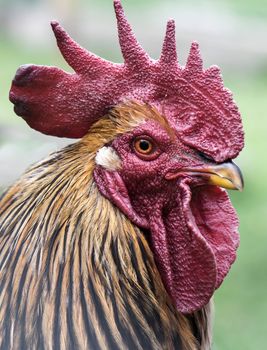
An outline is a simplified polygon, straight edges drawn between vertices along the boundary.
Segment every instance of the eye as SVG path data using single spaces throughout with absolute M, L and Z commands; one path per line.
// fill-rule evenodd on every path
M 153 150 L 153 144 L 150 140 L 143 138 L 137 138 L 134 143 L 135 150 L 139 153 L 144 154 L 150 154 Z
M 133 142 L 133 147 L 136 154 L 141 158 L 147 160 L 154 159 L 158 156 L 159 152 L 159 150 L 154 141 L 148 136 L 140 136 L 136 138 L 135 138 Z

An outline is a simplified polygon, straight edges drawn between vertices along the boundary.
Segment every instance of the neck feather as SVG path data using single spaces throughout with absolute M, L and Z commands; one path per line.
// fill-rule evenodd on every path
M 175 310 L 163 286 L 150 249 L 144 234 L 125 217 L 122 213 L 100 194 L 92 177 L 95 154 L 86 152 L 84 143 L 78 142 L 53 155 L 46 160 L 32 167 L 2 198 L 0 209 L 0 278 L 1 282 L 0 291 L 2 326 L 0 344 L 18 348 L 22 342 L 29 348 L 36 346 L 40 349 L 40 344 L 64 349 L 64 342 L 71 348 L 79 347 L 97 349 L 106 348 L 119 349 L 130 348 L 177 349 L 180 344 L 183 349 L 197 349 L 192 332 L 191 316 L 186 318 Z

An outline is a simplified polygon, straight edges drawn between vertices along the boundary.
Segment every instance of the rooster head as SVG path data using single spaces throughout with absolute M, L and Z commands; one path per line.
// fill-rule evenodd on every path
M 123 64 L 108 62 L 82 48 L 74 42 L 57 22 L 51 22 L 61 52 L 75 73 L 67 73 L 58 68 L 32 65 L 22 66 L 18 71 L 13 81 L 9 97 L 15 106 L 15 112 L 24 118 L 31 127 L 46 134 L 64 137 L 81 138 L 92 141 L 92 134 L 96 140 L 94 178 L 100 192 L 114 204 L 134 223 L 145 230 L 157 266 L 166 289 L 178 310 L 184 313 L 196 311 L 208 303 L 215 290 L 219 287 L 235 259 L 238 245 L 238 219 L 224 188 L 241 190 L 243 186 L 242 176 L 239 169 L 232 161 L 243 148 L 243 133 L 240 115 L 229 91 L 224 87 L 219 68 L 214 66 L 204 70 L 197 42 L 193 43 L 185 67 L 178 63 L 175 40 L 175 25 L 173 20 L 168 22 L 161 55 L 158 60 L 152 60 L 138 43 L 124 14 L 120 1 L 115 0 L 114 5 L 117 18 L 120 43 L 124 60 Z

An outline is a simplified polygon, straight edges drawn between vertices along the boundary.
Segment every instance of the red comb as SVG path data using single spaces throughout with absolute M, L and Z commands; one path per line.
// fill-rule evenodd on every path
M 219 161 L 235 157 L 243 147 L 243 134 L 240 115 L 229 91 L 224 88 L 219 68 L 211 67 L 204 71 L 197 43 L 192 44 L 187 62 L 184 68 L 178 64 L 177 58 L 175 36 L 175 24 L 172 19 L 168 23 L 160 60 L 152 60 L 137 41 L 124 14 L 122 6 L 119 0 L 115 0 L 114 4 L 117 20 L 120 45 L 124 60 L 124 64 L 116 64 L 105 60 L 87 51 L 74 42 L 57 22 L 51 23 L 60 50 L 66 61 L 73 69 L 75 73 L 68 73 L 55 67 L 50 67 L 33 65 L 21 66 L 18 70 L 12 84 L 10 95 L 10 99 L 14 104 L 15 112 L 24 118 L 31 127 L 46 134 L 62 137 L 79 138 L 86 134 L 91 125 L 108 111 L 114 105 L 129 100 L 135 100 L 155 105 L 169 120 L 172 125 L 176 128 L 179 135 L 184 142 L 205 152 Z

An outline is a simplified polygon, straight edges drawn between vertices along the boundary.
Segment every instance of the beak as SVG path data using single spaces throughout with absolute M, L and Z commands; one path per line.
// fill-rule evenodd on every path
M 244 187 L 243 177 L 241 171 L 238 166 L 234 163 L 230 161 L 228 162 L 211 166 L 206 169 L 208 177 L 208 184 L 219 186 L 228 189 L 237 190 L 242 191 Z
M 241 172 L 239 168 L 236 164 L 231 161 L 223 163 L 207 166 L 199 168 L 183 169 L 177 173 L 169 173 L 166 175 L 166 179 L 172 179 L 176 178 L 180 175 L 198 176 L 204 179 L 207 184 L 213 185 L 229 189 L 242 191 L 244 186 L 243 177 Z

